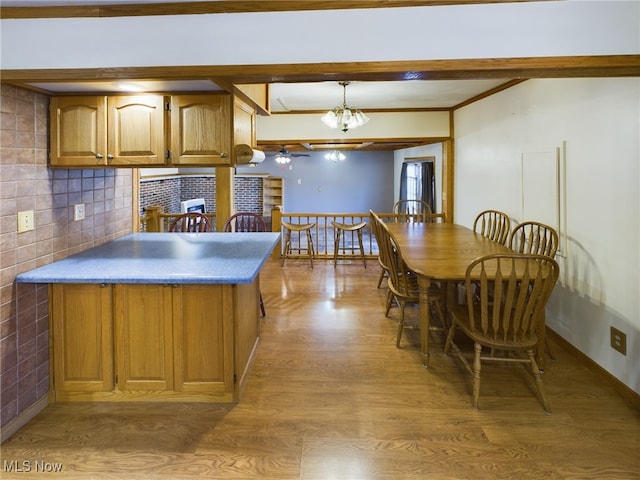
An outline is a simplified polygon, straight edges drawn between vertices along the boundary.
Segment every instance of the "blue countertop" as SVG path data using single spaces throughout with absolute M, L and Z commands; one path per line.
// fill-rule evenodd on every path
M 104 283 L 207 284 L 250 283 L 254 280 L 280 238 L 280 233 L 253 233 L 135 233 L 69 257 L 18 275 L 15 281 L 23 283 Z

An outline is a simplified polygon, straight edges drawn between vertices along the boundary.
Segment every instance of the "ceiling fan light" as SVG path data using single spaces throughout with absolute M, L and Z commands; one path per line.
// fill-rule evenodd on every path
M 277 154 L 274 159 L 276 163 L 283 165 L 288 163 L 291 161 L 290 157 L 281 154 Z
M 342 161 L 346 159 L 346 156 L 341 152 L 337 150 L 333 150 L 328 152 L 325 154 L 325 159 L 333 161 L 333 162 Z

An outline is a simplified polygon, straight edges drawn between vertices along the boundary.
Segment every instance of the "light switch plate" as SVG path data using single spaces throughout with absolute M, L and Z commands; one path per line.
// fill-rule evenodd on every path
M 85 205 L 83 204 L 78 204 L 74 205 L 74 221 L 84 220 L 85 216 Z
M 32 209 L 28 211 L 18 212 L 18 233 L 21 233 L 33 230 L 34 228 L 34 213 Z

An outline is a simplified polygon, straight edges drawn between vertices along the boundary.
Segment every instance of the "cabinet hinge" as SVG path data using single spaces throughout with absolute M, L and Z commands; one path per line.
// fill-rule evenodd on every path
M 234 372 L 233 379 L 233 383 L 236 384 L 237 382 L 237 376 Z
M 170 150 L 166 150 L 165 155 L 165 157 L 167 160 L 171 158 L 171 152 Z
M 170 102 L 166 102 L 165 105 L 165 110 L 167 111 L 171 111 L 171 104 Z

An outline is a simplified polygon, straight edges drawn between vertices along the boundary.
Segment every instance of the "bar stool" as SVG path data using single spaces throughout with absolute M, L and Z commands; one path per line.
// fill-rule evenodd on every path
M 313 269 L 313 256 L 315 255 L 311 233 L 311 229 L 317 226 L 315 222 L 304 224 L 293 224 L 285 221 L 281 221 L 282 226 L 286 229 L 285 242 L 281 262 L 281 266 L 284 266 L 285 261 L 291 251 L 291 236 L 292 232 L 306 232 L 307 238 L 307 247 L 306 249 L 308 253 L 311 266 Z M 298 251 L 304 250 L 299 244 Z
M 366 226 L 366 222 L 362 222 L 355 224 L 348 224 L 332 221 L 331 223 L 335 230 L 334 253 L 334 268 L 337 266 L 340 239 L 342 232 L 357 232 L 360 253 L 365 269 L 366 267 L 366 262 L 362 237 L 362 229 Z M 353 252 L 356 247 L 347 247 L 343 246 L 343 252 L 348 249 Z

